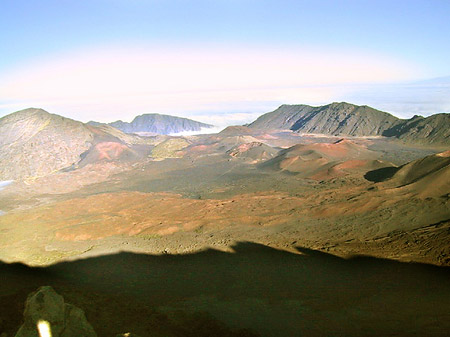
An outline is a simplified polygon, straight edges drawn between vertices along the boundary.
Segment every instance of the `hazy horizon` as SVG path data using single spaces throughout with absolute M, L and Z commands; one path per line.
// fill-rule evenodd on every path
M 9 34 L 0 35 L 0 42 L 7 47 L 0 59 L 0 117 L 28 107 L 38 107 L 53 113 L 85 122 L 92 120 L 107 122 L 118 120 L 131 121 L 137 114 L 158 113 L 189 118 L 220 126 L 246 123 L 282 104 L 324 105 L 336 101 L 344 101 L 360 105 L 368 105 L 401 118 L 409 118 L 416 114 L 427 116 L 435 113 L 450 112 L 450 48 L 448 42 L 450 3 L 443 1 L 413 1 L 393 3 L 389 1 L 316 1 L 216 1 L 168 2 L 150 1 L 97 0 L 86 3 L 45 0 L 35 4 L 24 1 L 4 1 L 0 15 L 0 28 Z

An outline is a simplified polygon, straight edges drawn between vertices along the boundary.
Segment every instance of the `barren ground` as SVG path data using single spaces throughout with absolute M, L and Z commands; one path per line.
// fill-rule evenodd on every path
M 443 150 L 407 146 L 382 140 L 355 139 L 350 143 L 340 143 L 338 152 L 329 150 L 334 138 L 306 138 L 301 141 L 308 147 L 301 147 L 279 159 L 268 159 L 262 164 L 253 158 L 229 156 L 225 150 L 234 147 L 235 137 L 214 142 L 209 138 L 190 139 L 193 144 L 175 157 L 156 161 L 148 159 L 133 163 L 94 163 L 74 171 L 58 173 L 29 182 L 15 182 L 0 192 L 0 209 L 6 212 L 0 219 L 0 258 L 5 264 L 0 267 L 8 286 L 1 291 L 0 296 L 16 310 L 0 313 L 0 328 L 12 335 L 20 320 L 19 309 L 28 292 L 43 282 L 52 284 L 70 301 L 82 307 L 101 337 L 127 328 L 143 336 L 162 335 L 186 336 L 247 334 L 241 327 L 265 336 L 381 335 L 416 335 L 444 336 L 449 327 L 450 204 L 448 194 L 432 193 L 435 189 L 412 183 L 402 187 L 385 181 L 376 182 L 366 179 L 374 160 L 385 165 L 399 165 Z M 254 136 L 269 145 L 287 147 L 299 142 L 299 136 L 277 134 Z M 314 169 L 309 176 L 297 171 L 305 165 L 301 160 L 309 160 L 314 150 Z M 450 190 L 446 176 L 440 174 L 441 190 Z M 44 269 L 29 269 L 10 264 L 16 261 Z M 203 323 L 189 331 L 181 329 L 193 321 Z M 108 313 L 97 310 L 103 304 Z M 318 161 L 316 153 L 323 154 Z

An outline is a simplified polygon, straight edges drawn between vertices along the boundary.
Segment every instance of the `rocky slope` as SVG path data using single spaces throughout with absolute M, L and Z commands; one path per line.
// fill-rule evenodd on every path
M 442 145 L 443 144 L 450 144 L 450 114 L 437 114 L 426 118 L 418 116 L 405 120 L 400 119 L 385 112 L 377 110 L 367 106 L 359 106 L 343 102 L 329 104 L 324 106 L 314 107 L 306 105 L 283 105 L 274 111 L 263 115 L 248 126 L 254 129 L 289 129 L 296 132 L 316 134 L 358 136 L 383 136 L 397 138 L 405 142 Z
M 248 126 L 252 128 L 290 129 L 294 131 L 305 133 L 316 133 L 336 135 L 350 135 L 355 136 L 380 135 L 383 131 L 388 129 L 398 121 L 396 117 L 384 112 L 376 110 L 367 106 L 358 106 L 344 102 L 342 103 L 333 103 L 328 105 L 316 107 L 305 105 L 282 105 L 277 109 L 262 116 Z
M 185 131 L 199 131 L 203 128 L 210 128 L 213 126 L 211 125 L 199 122 L 189 119 L 167 115 L 157 114 L 144 114 L 134 118 L 131 123 L 121 121 L 121 120 L 107 124 L 126 133 L 145 133 L 166 134 L 177 133 Z M 93 122 L 88 123 L 92 125 L 98 125 L 101 123 Z
M 450 114 L 443 113 L 437 114 L 425 118 L 421 116 L 415 116 L 407 120 L 401 120 L 393 127 L 383 133 L 383 136 L 395 137 L 406 142 L 411 142 L 427 144 L 450 144 Z
M 107 144 L 111 147 L 126 150 L 135 144 L 143 142 L 138 136 L 127 135 L 120 131 L 108 126 L 96 127 L 57 115 L 49 113 L 41 109 L 29 108 L 8 115 L 0 119 L 0 180 L 12 180 L 44 176 L 52 172 L 67 168 L 78 163 L 89 154 L 92 149 L 100 150 L 104 148 L 103 144 Z M 103 159 L 99 155 L 98 160 Z

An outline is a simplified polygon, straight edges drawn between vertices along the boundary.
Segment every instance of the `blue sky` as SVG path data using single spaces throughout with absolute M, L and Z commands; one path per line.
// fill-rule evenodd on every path
M 205 121 L 226 124 L 252 118 L 283 103 L 323 104 L 337 99 L 372 105 L 405 117 L 417 113 L 428 114 L 450 110 L 448 81 L 414 85 L 414 81 L 450 76 L 450 0 L 307 1 L 221 0 L 208 1 L 132 0 L 91 0 L 87 1 L 47 0 L 2 0 L 0 7 L 0 116 L 31 105 L 80 120 L 100 120 L 127 119 L 145 112 L 159 112 L 199 118 Z M 395 91 L 399 93 L 399 102 L 393 99 Z

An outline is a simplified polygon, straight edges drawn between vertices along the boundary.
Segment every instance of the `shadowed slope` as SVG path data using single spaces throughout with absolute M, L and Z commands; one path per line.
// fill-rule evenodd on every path
M 406 142 L 411 142 L 427 144 L 450 144 L 450 114 L 442 113 L 430 116 L 426 118 L 419 116 L 415 116 L 407 120 L 403 120 L 395 125 L 395 126 L 383 132 L 383 136 L 394 137 L 398 138 Z
M 144 255 L 125 253 L 57 264 L 46 268 L 33 269 L 20 265 L 0 265 L 0 274 L 7 287 L 0 290 L 3 305 L 0 309 L 5 331 L 13 331 L 13 327 L 5 318 L 20 323 L 16 316 L 21 314 L 17 304 L 28 292 L 43 284 L 51 285 L 68 301 L 85 310 L 88 319 L 100 336 L 107 336 L 120 331 L 131 331 L 144 336 L 151 335 L 184 336 L 205 336 L 213 330 L 200 332 L 196 326 L 186 326 L 187 333 L 180 333 L 180 321 L 164 319 L 164 314 L 157 315 L 155 310 L 164 311 L 172 318 L 174 310 L 181 310 L 188 316 L 197 311 L 206 311 L 232 328 L 251 328 L 264 336 L 380 336 L 385 335 L 408 336 L 412 335 L 445 336 L 450 328 L 450 274 L 448 268 L 362 257 L 346 260 L 325 253 L 298 247 L 302 255 L 290 253 L 251 243 L 239 243 L 234 246 L 234 254 L 212 250 L 186 255 Z

